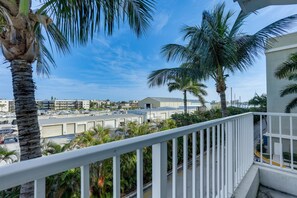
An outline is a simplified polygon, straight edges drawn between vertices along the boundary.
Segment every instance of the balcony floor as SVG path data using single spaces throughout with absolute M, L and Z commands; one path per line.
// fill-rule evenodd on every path
M 262 186 L 260 186 L 259 189 L 257 198 L 297 198 L 296 196 L 291 195 L 278 191 Z

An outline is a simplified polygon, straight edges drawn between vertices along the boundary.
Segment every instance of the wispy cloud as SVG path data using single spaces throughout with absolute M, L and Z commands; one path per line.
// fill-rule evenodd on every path
M 164 12 L 161 12 L 157 14 L 154 18 L 153 28 L 155 33 L 159 33 L 167 24 L 169 20 L 170 16 L 170 15 Z

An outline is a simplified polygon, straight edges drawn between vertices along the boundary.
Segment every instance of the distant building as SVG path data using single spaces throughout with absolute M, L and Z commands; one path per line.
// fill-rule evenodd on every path
M 156 97 L 148 97 L 138 102 L 138 107 L 141 108 L 147 109 L 165 107 L 169 107 L 178 108 L 184 106 L 184 102 L 183 99 L 178 98 L 174 98 Z M 191 99 L 187 100 L 187 106 L 193 106 L 197 107 L 202 106 L 200 102 L 197 100 L 189 100 Z
M 91 116 L 75 117 L 59 118 L 43 119 L 39 119 L 39 124 L 41 133 L 41 137 L 44 138 L 59 136 L 65 135 L 78 134 L 91 129 L 99 125 L 106 128 L 115 129 L 119 127 L 123 126 L 129 122 L 143 123 L 144 121 L 143 115 L 131 114 L 119 114 L 117 115 L 111 115 Z
M 90 109 L 90 101 L 88 100 L 45 100 L 41 101 L 38 101 L 36 102 L 39 109 L 48 110 L 58 110 L 75 109 Z
M 90 103 L 90 107 L 93 108 L 100 108 L 104 106 L 105 104 L 105 106 L 109 106 L 110 105 L 110 101 L 108 100 L 91 100 Z
M 184 108 L 182 107 L 175 108 L 171 107 L 163 107 L 159 108 L 149 109 L 144 109 L 128 110 L 129 115 L 130 114 L 133 114 L 142 115 L 145 122 L 148 121 L 148 122 L 153 121 L 160 121 L 168 119 L 170 119 L 173 114 L 180 114 L 184 113 Z M 198 110 L 201 111 L 199 110 L 203 111 L 204 110 L 203 107 L 193 107 L 193 106 L 188 108 L 188 113 L 193 113 Z
M 0 112 L 14 112 L 15 110 L 15 104 L 13 100 L 0 100 Z

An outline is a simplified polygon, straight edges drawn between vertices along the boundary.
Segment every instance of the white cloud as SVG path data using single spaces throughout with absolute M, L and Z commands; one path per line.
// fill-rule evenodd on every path
M 156 33 L 160 32 L 167 24 L 170 17 L 170 15 L 164 12 L 162 12 L 160 13 L 155 15 L 154 19 L 153 28 L 155 32 Z

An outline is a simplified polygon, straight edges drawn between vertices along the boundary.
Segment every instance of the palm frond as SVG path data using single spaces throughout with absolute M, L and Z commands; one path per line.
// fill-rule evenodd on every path
M 181 88 L 180 84 L 175 82 L 170 82 L 166 85 L 168 86 L 168 91 L 171 92 L 175 90 L 180 90 Z
M 270 48 L 272 44 L 272 43 L 276 41 L 275 37 L 281 36 L 282 35 L 288 32 L 288 30 L 296 25 L 297 19 L 297 14 L 295 14 L 279 20 L 265 27 L 253 35 L 256 42 L 255 41 L 256 46 L 254 47 L 262 48 L 267 47 L 265 48 Z
M 297 72 L 297 53 L 295 53 L 290 55 L 289 59 L 276 69 L 275 76 L 280 79 L 288 78 L 293 72 Z
M 280 96 L 282 97 L 286 95 L 292 94 L 296 94 L 297 92 L 297 84 L 290 84 L 286 86 L 285 87 L 284 89 L 280 91 Z
M 70 47 L 68 42 L 56 25 L 53 23 L 46 24 L 41 18 L 41 17 L 45 17 L 48 18 L 48 17 L 43 11 L 43 13 L 35 15 L 40 18 L 40 21 L 41 22 L 36 23 L 35 28 L 36 41 L 38 46 L 37 59 L 36 68 L 37 74 L 42 75 L 49 76 L 50 74 L 50 68 L 51 66 L 56 67 L 56 65 L 53 57 L 52 56 L 53 50 L 53 46 L 55 46 L 55 48 L 59 53 L 64 54 L 69 53 L 70 51 Z M 51 48 L 51 51 L 47 49 L 46 44 L 45 44 L 47 40 Z M 47 39 L 43 36 L 43 32 L 45 32 L 47 36 Z
M 119 27 L 121 22 L 127 21 L 131 29 L 135 32 L 138 37 L 144 33 L 153 19 L 152 14 L 154 12 L 155 0 L 107 0 L 103 1 L 91 0 L 78 1 L 58 0 L 43 0 L 44 5 L 40 8 L 39 13 L 45 12 L 54 19 L 55 23 L 67 40 L 75 44 L 86 44 L 88 40 L 93 38 L 94 34 L 100 30 L 102 25 L 105 32 L 110 35 L 113 33 L 115 25 Z
M 245 20 L 249 15 L 250 14 L 247 14 L 242 11 L 241 10 L 237 17 L 230 31 L 229 36 L 230 37 L 237 36 L 240 30 L 244 24 Z
M 167 61 L 173 60 L 172 61 L 178 60 L 180 61 L 187 60 L 195 60 L 197 59 L 197 55 L 191 50 L 185 46 L 177 44 L 168 44 L 164 46 L 163 46 L 161 50 L 161 54 L 167 59 Z
M 204 97 L 203 96 L 199 94 L 197 97 L 198 97 L 198 99 L 202 105 L 203 106 L 205 106 L 206 101 Z
M 293 73 L 288 76 L 288 80 L 295 80 L 296 82 L 297 78 L 297 73 Z
M 55 61 L 54 60 L 51 54 L 47 48 L 45 44 L 45 39 L 43 35 L 42 34 L 42 30 L 40 25 L 36 27 L 35 32 L 37 47 L 36 67 L 36 71 L 38 75 L 43 75 L 48 77 L 50 74 L 50 67 L 51 65 L 55 67 L 56 67 Z
M 191 76 L 195 75 L 192 69 L 179 67 L 177 68 L 169 68 L 152 71 L 148 78 L 148 83 L 149 87 L 159 86 L 163 85 L 169 81 L 173 78 L 178 78 L 186 76 L 192 77 Z
M 286 113 L 290 113 L 292 109 L 296 107 L 297 105 L 297 98 L 295 98 L 286 106 L 285 111 Z

